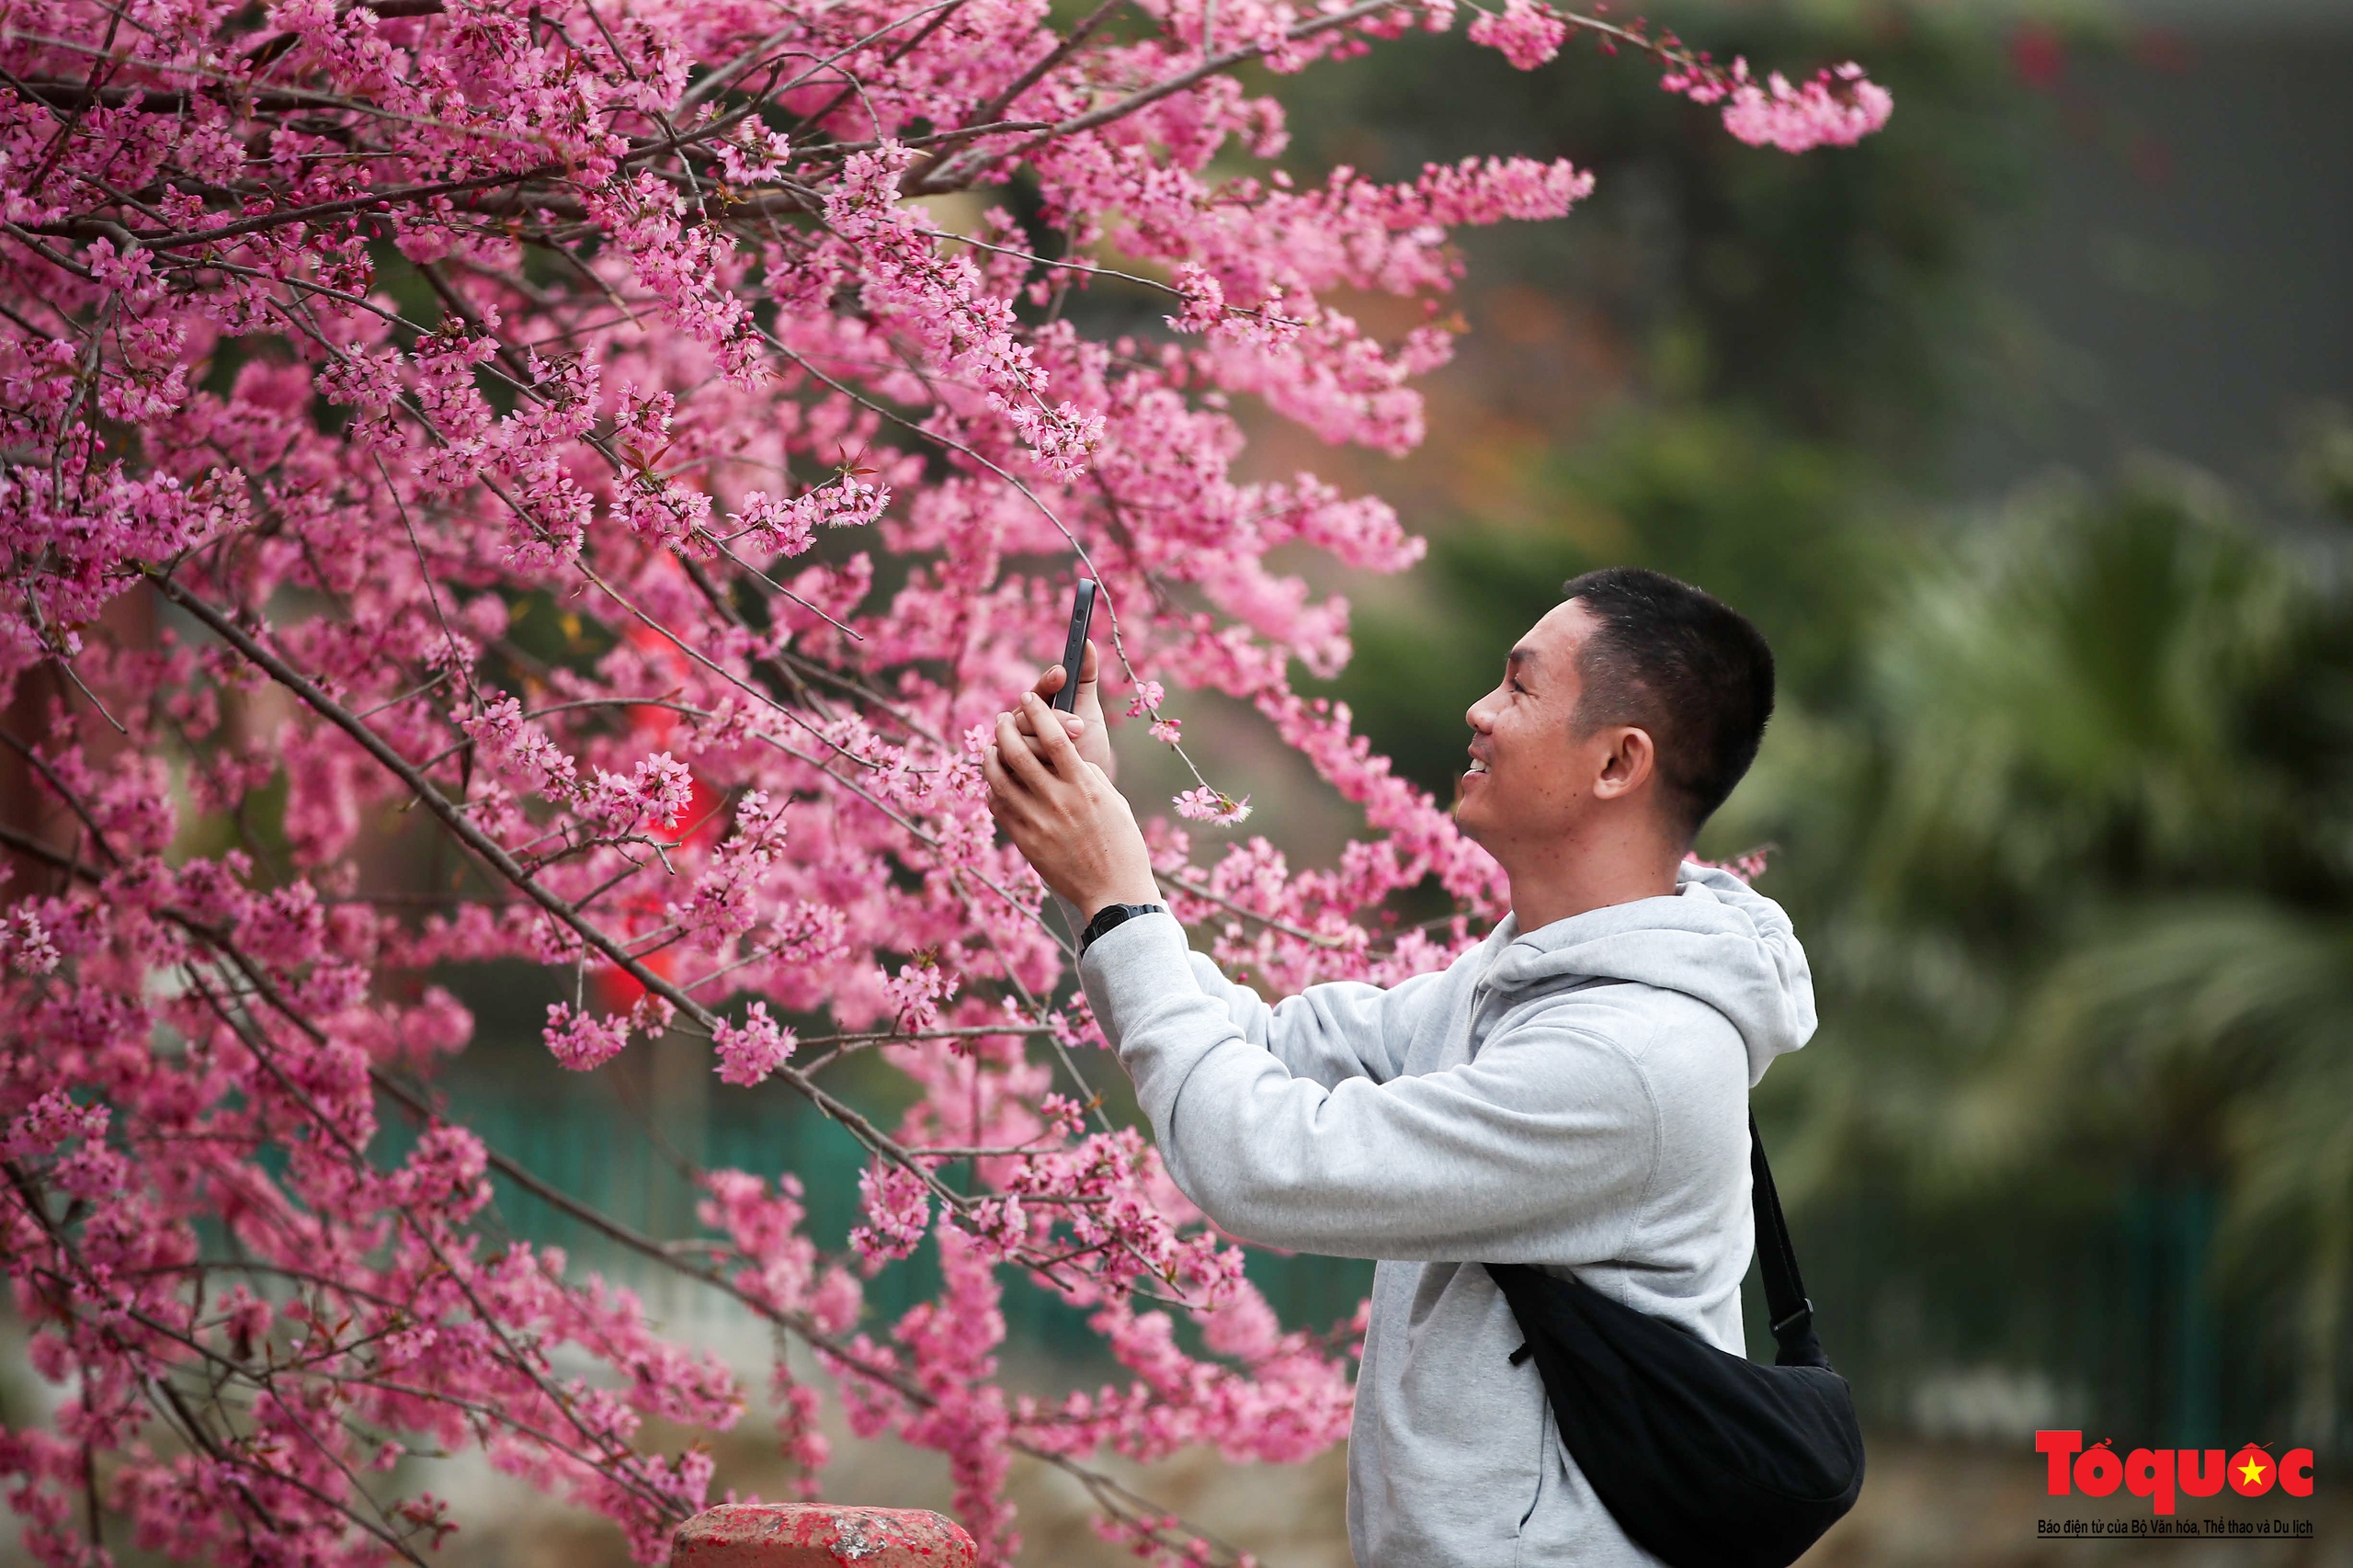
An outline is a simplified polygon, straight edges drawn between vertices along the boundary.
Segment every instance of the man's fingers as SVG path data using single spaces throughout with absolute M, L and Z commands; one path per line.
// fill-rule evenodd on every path
M 1074 737 L 1085 733 L 1086 721 L 1074 713 L 1057 713 L 1060 725 Z M 1025 735 L 1035 734 L 1039 725 L 1025 704 L 1022 710 L 1015 715 L 1017 729 Z M 1053 712 L 1049 703 L 1047 711 Z
M 995 722 L 1000 763 L 1024 790 L 1034 791 L 1041 788 L 1051 777 L 1027 738 L 1021 734 L 1011 713 L 1000 713 Z M 1024 695 L 1024 704 L 1037 700 L 1033 695 Z M 1061 735 L 1058 724 L 1047 728 L 1056 735 Z
M 1050 700 L 1062 688 L 1067 678 L 1067 674 L 1063 665 L 1058 663 L 1044 669 L 1032 688 L 1038 695 Z
M 1044 756 L 1044 743 L 1041 738 L 1025 731 L 1020 736 L 1023 745 L 1035 756 Z
M 1052 722 L 1055 717 L 1035 695 L 1025 695 L 1022 700 L 1025 712 L 1036 727 L 1039 747 L 1057 775 L 1065 779 L 1077 779 L 1080 776 L 1077 770 L 1081 762 L 1070 733 L 1063 724 Z
M 984 778 L 990 788 L 991 809 L 993 812 L 1010 808 L 1028 798 L 1029 790 L 1023 782 L 1013 775 L 1006 760 L 1006 747 L 1000 744 L 988 747 L 983 754 L 982 764 Z M 1017 745 L 1010 749 L 1027 755 L 1027 745 Z M 1035 758 L 1029 758 L 1030 765 L 1036 767 Z

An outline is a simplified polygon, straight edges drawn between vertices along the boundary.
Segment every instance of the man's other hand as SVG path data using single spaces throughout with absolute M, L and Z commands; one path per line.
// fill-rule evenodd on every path
M 1162 903 L 1145 845 L 1130 807 L 1102 767 L 1081 754 L 1081 744 L 1102 734 L 1099 702 L 1091 719 L 1079 719 L 1075 740 L 1062 716 L 1034 691 L 1023 694 L 1018 711 L 998 714 L 994 743 L 982 757 L 991 814 L 1044 881 L 1088 917 L 1108 904 Z M 1080 701 L 1086 704 L 1092 682 L 1082 681 Z
M 1099 657 L 1091 640 L 1085 646 L 1073 712 L 1059 717 L 1065 733 L 1073 734 L 1079 756 L 1101 769 L 1107 778 L 1116 780 L 1117 762 L 1109 743 L 1099 696 Z M 1051 699 L 1063 688 L 1068 676 L 1063 665 L 1058 663 L 1043 671 L 1032 689 L 1051 707 Z M 1025 735 L 1035 735 L 1038 730 L 1026 710 L 1016 715 L 1017 726 Z

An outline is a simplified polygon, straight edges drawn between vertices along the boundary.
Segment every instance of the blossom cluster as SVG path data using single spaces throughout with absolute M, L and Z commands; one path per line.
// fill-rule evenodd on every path
M 1074 1467 L 1208 1443 L 1239 1458 L 1301 1460 L 1344 1435 L 1360 1323 L 1284 1327 L 1134 1128 L 1112 1123 L 1078 1065 L 1103 1046 L 1036 878 L 992 830 L 972 738 L 1053 652 L 1073 572 L 1102 585 L 1108 701 L 1182 751 L 1169 693 L 1214 688 L 1243 701 L 1367 823 L 1333 867 L 1294 871 L 1267 842 L 1233 838 L 1250 806 L 1199 776 L 1150 835 L 1177 911 L 1267 985 L 1401 978 L 1446 961 L 1501 907 L 1495 865 L 1290 671 L 1347 662 L 1347 609 L 1283 565 L 1305 546 L 1351 568 L 1402 571 L 1421 551 L 1388 506 L 1305 474 L 1245 477 L 1238 393 L 1330 440 L 1400 451 L 1422 436 L 1417 377 L 1446 360 L 1449 327 L 1381 335 L 1344 306 L 1375 294 L 1431 305 L 1461 271 L 1451 230 L 1563 216 L 1594 183 L 1566 162 L 1472 159 L 1389 184 L 1344 169 L 1305 183 L 1277 168 L 1284 111 L 1233 74 L 1255 60 L 1284 74 L 1451 18 L 1444 0 L 1145 6 L 1128 24 L 1058 23 L 1047 5 L 424 0 L 14 0 L 0 41 L 0 1256 L 54 1411 L 0 1433 L 0 1483 L 40 1562 L 92 1565 L 122 1550 L 231 1564 L 418 1562 L 462 1519 L 402 1483 L 405 1457 L 462 1451 L 610 1518 L 646 1562 L 710 1490 L 707 1451 L 656 1448 L 646 1423 L 723 1432 L 750 1406 L 736 1372 L 666 1338 L 632 1293 L 484 1221 L 500 1183 L 553 1205 L 648 1269 L 686 1276 L 813 1350 L 854 1429 L 941 1450 L 989 1562 L 1018 1548 L 1003 1481 L 1016 1452 Z M 452 977 L 494 960 L 539 970 L 550 1066 L 586 1074 L 659 1039 L 703 1053 L 721 1094 L 783 1085 L 869 1150 L 858 1226 L 815 1236 L 797 1181 L 701 1170 L 699 1237 L 641 1235 L 452 1120 L 438 1077 L 475 1033 Z M 1850 73 L 1798 86 L 1686 62 L 1670 84 L 1777 146 L 1850 141 L 1885 119 L 1885 97 Z M 998 1367 L 1005 1289 L 1049 1290 L 1086 1309 L 1122 1373 L 1094 1392 L 1040 1401 Z M 1102 1527 L 1149 1557 L 1203 1561 L 1207 1538 L 1104 1481 Z M 820 1485 L 822 1396 L 778 1361 L 769 1391 L 783 1451 Z M 1476 35 L 1529 65 L 1596 20 L 1516 0 Z M 928 1245 L 945 1279 L 938 1299 L 881 1323 L 865 1282 Z M 1146 296 L 1171 331 L 1097 331 L 1096 291 Z M 1436 927 L 1393 928 L 1392 898 L 1434 881 L 1461 911 Z M 910 1091 L 863 1108 L 841 1062 L 881 1061 Z
M 1690 51 L 1672 31 L 1654 35 L 1642 20 L 1621 24 L 1560 10 L 1546 0 L 1506 0 L 1501 12 L 1481 10 L 1467 28 L 1472 41 L 1498 50 L 1517 69 L 1532 70 L 1552 61 L 1574 30 L 1590 33 L 1608 52 L 1623 46 L 1654 55 L 1665 67 L 1661 89 L 1705 105 L 1719 105 L 1725 131 L 1745 144 L 1799 153 L 1824 146 L 1850 146 L 1883 127 L 1893 113 L 1893 96 L 1853 62 L 1822 69 L 1811 79 L 1796 86 L 1779 71 L 1758 79 L 1745 58 L 1735 57 L 1729 66 L 1717 63 L 1707 51 Z

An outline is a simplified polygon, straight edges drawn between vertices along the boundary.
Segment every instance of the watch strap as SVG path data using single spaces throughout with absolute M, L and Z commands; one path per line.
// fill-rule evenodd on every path
M 1157 903 L 1113 903 L 1102 907 L 1087 922 L 1080 936 L 1078 951 L 1082 958 L 1090 946 L 1107 933 L 1130 919 L 1145 915 L 1168 913 L 1165 905 Z

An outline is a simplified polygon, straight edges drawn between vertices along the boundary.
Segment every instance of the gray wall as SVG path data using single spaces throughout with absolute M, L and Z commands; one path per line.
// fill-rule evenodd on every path
M 2033 211 L 2001 238 L 1998 270 L 2019 309 L 1986 335 L 1953 478 L 1965 492 L 1984 494 L 2058 463 L 2101 475 L 2134 451 L 2154 449 L 2193 460 L 2278 503 L 2291 423 L 2320 403 L 2353 401 L 2353 0 L 2138 0 L 2127 41 L 2109 58 L 2072 55 L 2052 90 L 2060 137 Z

